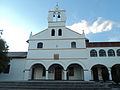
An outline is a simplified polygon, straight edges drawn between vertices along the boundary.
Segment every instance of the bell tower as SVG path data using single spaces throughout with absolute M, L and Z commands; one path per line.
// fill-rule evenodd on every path
M 65 10 L 60 10 L 59 6 L 57 5 L 59 4 L 57 4 L 54 9 L 55 10 L 49 11 L 48 18 L 48 27 L 52 27 L 61 26 L 65 26 L 66 21 Z

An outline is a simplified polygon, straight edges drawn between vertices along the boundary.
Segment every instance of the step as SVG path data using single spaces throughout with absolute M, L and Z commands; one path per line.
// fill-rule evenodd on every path
M 92 90 L 111 90 L 108 86 L 107 88 L 105 84 L 104 84 L 92 82 L 88 82 L 74 81 L 10 81 L 12 82 L 8 81 L 3 81 L 5 82 L 0 82 L 0 90 L 4 89 L 3 90 L 7 89 L 5 90 L 11 90 L 9 89 L 14 90 L 12 89 L 17 90 L 28 90 L 26 89 L 35 90 L 39 89 L 42 90 L 89 90 L 87 89 Z

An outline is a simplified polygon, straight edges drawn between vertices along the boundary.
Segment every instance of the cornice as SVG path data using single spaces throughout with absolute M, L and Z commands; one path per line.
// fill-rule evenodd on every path
M 45 48 L 47 49 L 41 48 L 43 49 L 27 49 L 30 50 L 76 50 L 85 49 L 87 48 Z
M 67 22 L 65 21 L 48 21 L 48 23 L 56 23 L 63 22 Z
M 65 12 L 65 10 L 64 10 L 51 10 L 48 12 L 62 12 L 60 11 Z
M 31 39 L 28 41 L 33 41 L 37 40 L 35 41 L 40 40 L 77 40 L 86 39 L 84 38 L 54 38 L 56 39 L 52 38 L 50 39 Z
M 48 28 L 55 28 L 58 27 L 56 28 L 60 27 L 64 27 L 65 29 L 65 26 L 48 26 Z
M 53 60 L 57 61 L 62 60 L 84 60 L 88 58 L 60 58 L 56 60 L 57 59 L 51 58 L 28 58 L 25 60 Z

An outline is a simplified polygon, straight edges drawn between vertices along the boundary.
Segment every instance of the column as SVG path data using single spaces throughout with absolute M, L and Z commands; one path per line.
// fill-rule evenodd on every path
M 64 80 L 67 80 L 67 72 L 68 71 L 64 70 Z
M 46 70 L 46 80 L 48 80 L 48 70 Z
M 30 69 L 26 69 L 22 72 L 24 72 L 24 80 L 29 80 L 30 78 Z
M 87 81 L 91 80 L 91 72 L 89 70 L 85 69 L 84 72 L 84 80 Z
M 112 68 L 108 68 L 109 76 L 109 80 L 112 80 L 111 69 Z

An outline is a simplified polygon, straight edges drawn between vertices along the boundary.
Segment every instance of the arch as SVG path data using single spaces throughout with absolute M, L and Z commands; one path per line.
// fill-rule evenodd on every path
M 109 80 L 109 75 L 108 68 L 106 66 L 99 64 L 92 66 L 91 70 L 91 74 L 94 81 L 101 81 L 101 80 L 105 82 Z
M 119 83 L 120 81 L 120 64 L 116 64 L 111 67 L 111 72 L 112 80 L 117 83 Z
M 58 36 L 62 36 L 62 29 L 59 29 L 58 32 Z
M 51 36 L 55 36 L 55 29 L 52 29 L 51 32 Z
M 48 72 L 50 76 L 49 79 L 56 80 L 63 80 L 63 76 L 64 72 L 63 74 L 64 69 L 62 65 L 58 64 L 53 64 L 48 68 Z
M 46 67 L 41 63 L 35 63 L 31 65 L 31 68 L 33 68 L 33 67 L 38 65 L 43 66 L 46 70 Z
M 41 42 L 37 43 L 37 48 L 43 48 L 43 44 L 44 43 Z
M 55 63 L 51 65 L 50 65 L 48 69 L 48 71 L 51 67 L 55 66 L 59 66 L 64 69 L 64 67 L 60 64 Z
M 106 55 L 106 54 L 105 50 L 101 49 L 100 51 L 99 49 L 99 56 L 101 57 L 105 57 Z
M 61 13 L 59 11 L 57 14 L 57 21 L 61 21 Z
M 93 57 L 97 57 L 97 51 L 94 49 L 93 48 L 90 52 L 90 56 Z
M 40 61 L 33 61 L 31 62 L 26 65 L 26 69 L 31 69 L 33 65 L 38 64 L 40 64 L 44 66 L 47 71 L 47 66 L 44 62 Z
M 65 66 L 65 70 L 67 70 L 67 67 L 73 64 L 77 64 L 81 66 L 83 69 L 87 69 L 87 67 L 85 66 L 86 65 L 79 61 L 72 61 L 66 64 L 68 65 Z
M 46 70 L 45 66 L 39 63 L 37 63 L 31 66 L 31 78 L 32 80 L 39 79 L 45 79 L 46 71 Z
M 108 56 L 115 56 L 115 53 L 113 49 L 109 49 L 108 52 Z
M 117 52 L 117 56 L 120 56 L 120 49 L 119 49 L 115 52 Z
M 76 42 L 71 42 L 71 48 L 76 48 Z
M 76 63 L 74 63 L 70 64 L 67 68 L 67 80 L 83 80 L 83 77 L 84 71 L 82 66 Z
M 62 66 L 62 67 L 65 71 L 65 67 L 64 63 L 59 62 L 55 61 L 57 62 L 50 63 L 48 67 L 46 68 L 47 70 L 53 65 L 58 65 Z
M 77 65 L 81 67 L 83 70 L 83 68 L 80 64 L 76 63 L 71 63 L 67 66 L 67 70 L 69 66 L 73 65 Z

